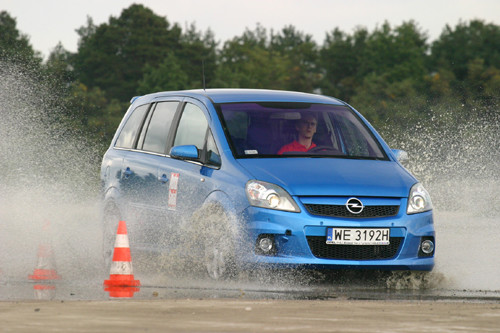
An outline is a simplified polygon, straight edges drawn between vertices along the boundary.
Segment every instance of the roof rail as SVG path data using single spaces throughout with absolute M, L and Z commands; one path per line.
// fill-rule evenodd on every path
M 137 99 L 142 96 L 136 96 L 132 97 L 132 99 L 130 100 L 130 104 L 131 104 Z

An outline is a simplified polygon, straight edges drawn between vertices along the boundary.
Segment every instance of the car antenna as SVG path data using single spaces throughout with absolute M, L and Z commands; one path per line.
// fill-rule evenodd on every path
M 202 60 L 202 70 L 203 86 L 203 90 L 206 91 L 205 76 L 204 60 L 203 58 Z

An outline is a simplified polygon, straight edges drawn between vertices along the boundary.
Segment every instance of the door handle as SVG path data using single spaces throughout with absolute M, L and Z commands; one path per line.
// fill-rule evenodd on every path
M 131 171 L 130 167 L 128 167 L 124 170 L 123 175 L 124 173 L 124 178 L 126 179 L 130 178 L 128 177 L 133 174 L 132 169 Z
M 158 178 L 160 182 L 161 181 L 162 183 L 166 183 L 168 182 L 168 178 L 166 174 L 163 174 L 162 176 Z

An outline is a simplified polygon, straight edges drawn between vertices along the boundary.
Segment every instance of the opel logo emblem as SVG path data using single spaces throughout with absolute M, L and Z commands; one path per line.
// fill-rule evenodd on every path
M 360 200 L 356 198 L 349 198 L 346 203 L 346 207 L 349 212 L 353 214 L 360 214 L 363 210 L 364 206 Z

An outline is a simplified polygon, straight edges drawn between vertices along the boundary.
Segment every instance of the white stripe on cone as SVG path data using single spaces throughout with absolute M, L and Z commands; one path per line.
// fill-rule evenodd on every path
M 130 262 L 117 261 L 113 261 L 111 265 L 110 272 L 110 274 L 119 275 L 131 275 L 133 274 L 132 263 Z
M 129 248 L 129 242 L 127 234 L 117 234 L 114 247 L 125 248 Z

